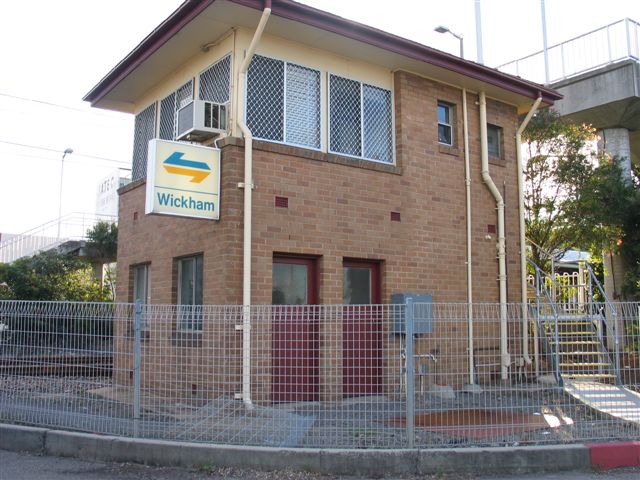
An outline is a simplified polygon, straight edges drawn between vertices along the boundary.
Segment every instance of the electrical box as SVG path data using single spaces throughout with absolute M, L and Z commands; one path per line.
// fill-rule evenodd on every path
M 432 315 L 432 294 L 397 293 L 392 295 L 391 299 L 393 304 L 405 304 L 407 298 L 412 298 L 414 305 L 414 334 L 425 334 L 432 333 L 433 328 Z M 398 334 L 406 334 L 405 316 L 404 312 L 396 314 L 393 327 L 393 333 Z

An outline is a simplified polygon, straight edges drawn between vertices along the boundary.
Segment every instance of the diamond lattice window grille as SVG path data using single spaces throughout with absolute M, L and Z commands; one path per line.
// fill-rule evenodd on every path
M 334 75 L 330 75 L 329 96 L 329 143 L 331 152 L 353 156 L 388 163 L 393 163 L 392 100 L 391 91 Z
M 330 98 L 329 105 L 330 127 L 330 151 L 355 156 L 361 156 L 361 126 L 361 86 L 359 82 L 336 76 L 330 74 Z
M 159 138 L 166 140 L 174 140 L 174 127 L 176 111 L 176 101 L 175 103 L 176 96 L 174 91 L 160 102 L 160 115 Z
M 132 180 L 137 180 L 145 177 L 146 173 L 148 146 L 149 140 L 153 139 L 155 135 L 156 119 L 156 104 L 155 102 L 136 115 L 134 125 L 134 142 L 132 168 Z
M 391 92 L 387 90 L 369 85 L 363 84 L 362 90 L 363 102 L 363 137 L 364 157 L 370 159 L 388 163 L 393 163 L 393 143 L 391 105 Z
M 269 140 L 319 149 L 321 140 L 320 115 L 320 87 L 321 79 L 319 71 L 291 63 L 256 55 L 253 59 L 248 72 L 247 97 L 247 124 L 257 139 Z
M 227 55 L 212 65 L 206 70 L 199 75 L 199 99 L 219 103 L 227 103 L 230 99 L 230 85 L 231 63 L 231 55 Z

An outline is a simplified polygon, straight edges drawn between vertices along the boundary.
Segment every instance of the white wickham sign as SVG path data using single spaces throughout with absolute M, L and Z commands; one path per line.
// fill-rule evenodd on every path
M 161 214 L 218 220 L 220 216 L 220 149 L 178 142 L 153 139 L 149 142 L 148 154 L 145 214 Z

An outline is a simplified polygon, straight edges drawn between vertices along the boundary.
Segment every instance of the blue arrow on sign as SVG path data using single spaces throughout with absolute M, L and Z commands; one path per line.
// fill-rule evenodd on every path
M 185 152 L 179 152 L 175 151 L 162 163 L 167 172 L 180 175 L 190 176 L 192 177 L 191 182 L 196 183 L 200 183 L 210 174 L 211 170 L 207 163 L 184 159 L 182 158 Z

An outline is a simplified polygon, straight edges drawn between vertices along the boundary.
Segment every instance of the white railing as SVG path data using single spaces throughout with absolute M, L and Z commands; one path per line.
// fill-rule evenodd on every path
M 116 222 L 118 218 L 113 216 L 82 213 L 72 213 L 34 228 L 0 243 L 0 263 L 9 263 L 26 256 L 33 255 L 41 251 L 54 248 L 69 240 L 86 240 L 86 231 L 100 221 Z
M 545 76 L 545 66 L 544 51 L 540 51 L 519 59 L 500 65 L 496 69 L 539 83 L 552 83 L 623 60 L 633 60 L 638 61 L 640 57 L 640 24 L 636 21 L 627 18 L 547 48 L 549 74 Z

